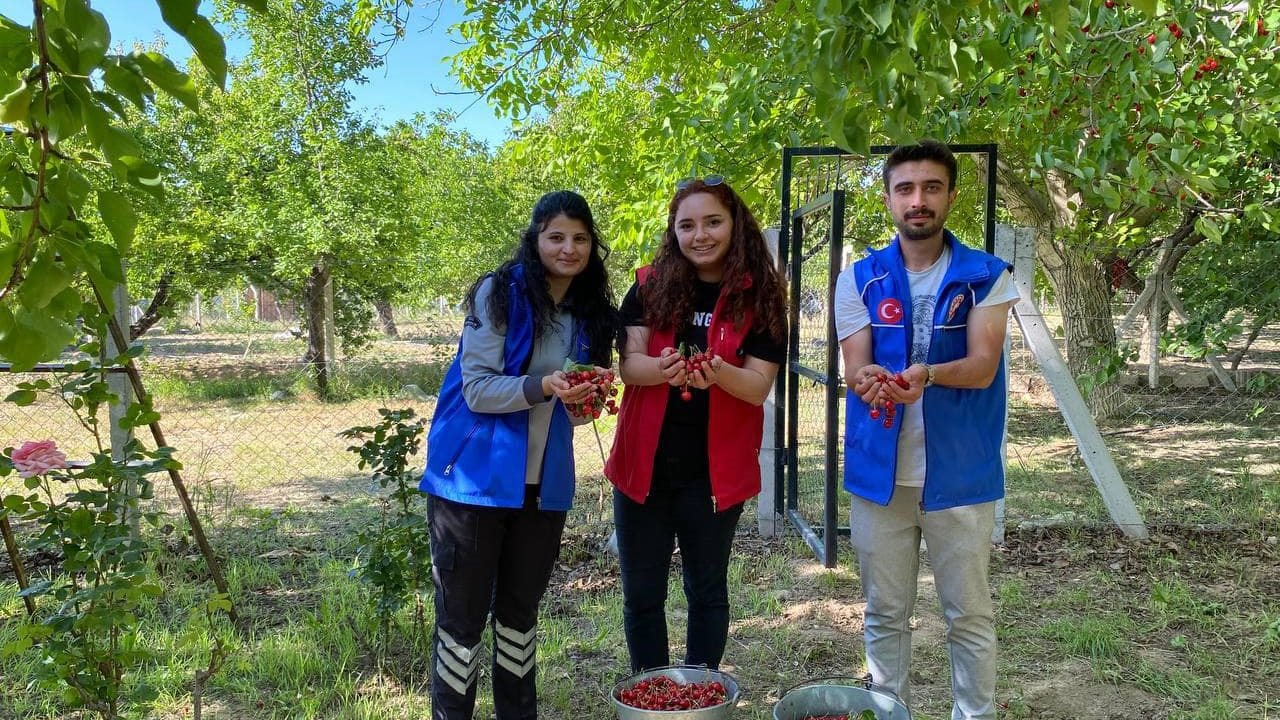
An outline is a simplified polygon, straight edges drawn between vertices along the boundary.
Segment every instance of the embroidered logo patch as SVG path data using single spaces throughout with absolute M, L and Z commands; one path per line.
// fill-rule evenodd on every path
M 897 323 L 902 321 L 904 315 L 902 306 L 899 300 L 895 298 L 886 298 L 879 303 L 877 307 L 877 315 L 880 320 L 887 323 Z
M 951 299 L 945 320 L 950 321 L 963 304 L 964 300 L 964 293 L 958 293 Z

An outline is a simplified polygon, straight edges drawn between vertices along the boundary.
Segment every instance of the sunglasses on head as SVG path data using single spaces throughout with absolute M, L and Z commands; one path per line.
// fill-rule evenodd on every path
M 677 190 L 685 190 L 694 183 L 699 181 L 706 186 L 714 186 L 719 185 L 725 182 L 724 176 L 716 174 L 701 177 L 695 176 L 690 176 L 680 180 L 676 184 Z

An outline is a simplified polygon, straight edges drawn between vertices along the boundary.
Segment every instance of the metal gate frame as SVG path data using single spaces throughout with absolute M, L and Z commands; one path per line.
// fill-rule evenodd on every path
M 849 535 L 849 528 L 840 526 L 837 516 L 838 505 L 840 452 L 843 437 L 839 437 L 839 415 L 844 393 L 843 378 L 839 376 L 840 351 L 834 321 L 834 299 L 836 280 L 842 268 L 845 191 L 833 187 L 793 212 L 791 208 L 792 196 L 793 163 L 796 158 L 858 155 L 836 147 L 785 147 L 783 151 L 781 186 L 781 220 L 779 229 L 777 258 L 779 272 L 788 279 L 790 295 L 787 359 L 775 382 L 775 398 L 783 404 L 783 412 L 776 412 L 774 432 L 775 461 L 774 514 L 788 518 L 825 567 L 835 568 L 838 557 L 838 537 Z M 827 367 L 825 373 L 803 366 L 799 360 L 799 298 L 805 217 L 830 207 L 832 215 L 829 243 L 826 338 L 827 344 Z M 798 429 L 799 381 L 803 377 L 826 387 L 826 404 L 824 502 L 822 525 L 816 529 L 800 514 L 798 504 Z M 986 156 L 986 187 L 984 229 L 985 250 L 989 253 L 995 253 L 995 214 L 998 152 L 996 144 L 952 144 L 948 146 L 954 154 L 981 154 Z M 877 145 L 870 148 L 870 157 L 890 154 L 897 146 Z

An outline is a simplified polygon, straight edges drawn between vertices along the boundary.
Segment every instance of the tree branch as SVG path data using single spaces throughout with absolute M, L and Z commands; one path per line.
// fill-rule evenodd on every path
M 148 306 L 142 316 L 135 322 L 130 325 L 129 332 L 131 342 L 139 338 L 158 322 L 170 305 L 170 291 L 174 275 L 173 270 L 166 270 L 158 282 L 156 290 Z

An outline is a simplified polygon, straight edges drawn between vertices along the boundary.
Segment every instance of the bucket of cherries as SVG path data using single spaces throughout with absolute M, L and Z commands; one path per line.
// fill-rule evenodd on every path
M 740 687 L 736 678 L 726 672 L 695 666 L 670 666 L 640 672 L 621 681 L 614 687 L 611 695 L 619 720 L 722 720 L 729 718 L 740 694 Z
M 862 678 L 820 678 L 804 682 L 786 691 L 773 709 L 773 720 L 911 720 L 911 712 L 896 694 L 886 688 L 871 683 L 869 677 Z
M 562 369 L 571 387 L 586 384 L 595 386 L 596 392 L 591 393 L 582 403 L 566 404 L 566 410 L 571 414 L 578 417 L 597 419 L 603 414 L 613 415 L 618 412 L 617 399 L 618 390 L 614 383 L 616 376 L 612 369 L 602 370 L 591 365 L 579 364 L 567 359 Z

